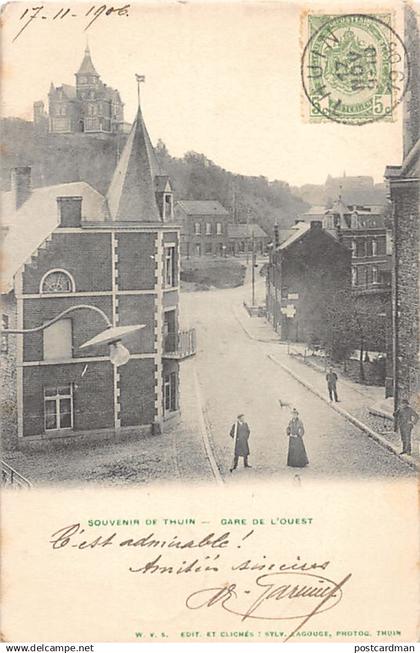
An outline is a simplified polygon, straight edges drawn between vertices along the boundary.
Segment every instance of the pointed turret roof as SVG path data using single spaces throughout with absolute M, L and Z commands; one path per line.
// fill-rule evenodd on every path
M 85 74 L 89 74 L 99 76 L 93 65 L 88 44 L 85 49 L 84 57 L 80 67 L 76 75 Z
M 161 218 L 157 207 L 155 195 L 155 176 L 160 174 L 159 166 L 139 107 L 137 115 L 132 127 L 109 187 L 107 198 L 111 221 L 160 222 Z

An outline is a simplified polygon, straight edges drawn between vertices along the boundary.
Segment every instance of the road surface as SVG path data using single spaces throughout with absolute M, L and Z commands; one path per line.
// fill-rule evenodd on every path
M 276 342 L 260 342 L 250 338 L 237 319 L 244 298 L 250 300 L 250 286 L 235 289 L 188 293 L 181 294 L 181 317 L 183 324 L 197 328 L 198 351 L 194 363 L 199 383 L 199 392 L 210 433 L 209 437 L 215 460 L 224 481 L 231 483 L 258 478 L 282 479 L 298 475 L 297 482 L 305 477 L 358 478 L 399 477 L 412 475 L 412 470 L 394 455 L 382 448 L 361 431 L 269 359 L 268 354 L 286 357 L 285 346 Z M 290 409 L 280 407 L 278 399 L 297 407 L 305 426 L 305 443 L 310 463 L 305 469 L 288 468 L 286 464 L 288 441 L 285 430 L 290 417 Z M 232 441 L 228 434 L 236 416 L 242 411 L 251 428 L 250 444 L 252 469 L 243 469 L 241 460 L 237 471 L 229 473 L 232 457 Z M 263 283 L 260 279 L 258 293 L 263 294 Z

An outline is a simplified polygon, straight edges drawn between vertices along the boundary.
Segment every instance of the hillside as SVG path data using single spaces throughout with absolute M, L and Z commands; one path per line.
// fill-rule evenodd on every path
M 13 118 L 6 118 L 1 121 L 2 145 L 2 156 L 0 178 L 2 191 L 9 189 L 10 169 L 15 166 L 32 165 L 33 187 L 80 180 L 85 180 L 103 194 L 107 189 L 120 152 L 126 139 L 125 135 L 102 136 L 82 134 L 67 135 L 49 134 L 35 131 L 32 123 Z M 171 156 L 160 140 L 155 150 L 162 166 L 172 179 L 177 199 L 217 199 L 233 213 L 237 222 L 256 221 L 270 234 L 276 221 L 283 226 L 291 224 L 299 214 L 305 211 L 308 206 L 304 201 L 292 193 L 287 183 L 280 181 L 269 182 L 265 177 L 253 177 L 238 175 L 225 170 L 209 160 L 202 154 L 190 152 L 180 159 Z

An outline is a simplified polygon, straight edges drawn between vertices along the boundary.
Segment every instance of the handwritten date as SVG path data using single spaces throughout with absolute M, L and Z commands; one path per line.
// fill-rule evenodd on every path
M 88 19 L 83 31 L 87 31 L 99 18 L 104 16 L 108 17 L 112 15 L 120 17 L 125 17 L 129 16 L 130 3 L 120 6 L 116 6 L 103 4 L 101 5 L 93 5 L 82 15 L 75 13 L 71 7 L 62 7 L 57 11 L 51 12 L 51 8 L 46 5 L 40 5 L 25 9 L 18 20 L 24 23 L 13 39 L 14 43 L 21 35 L 34 21 L 38 20 L 60 21 L 64 19 L 84 17 Z

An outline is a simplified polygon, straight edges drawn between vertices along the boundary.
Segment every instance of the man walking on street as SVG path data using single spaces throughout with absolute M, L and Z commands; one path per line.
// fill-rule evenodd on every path
M 244 415 L 240 414 L 230 430 L 230 435 L 234 440 L 234 453 L 233 464 L 229 471 L 231 472 L 237 468 L 238 462 L 240 456 L 244 458 L 244 467 L 248 468 L 252 467 L 248 464 L 249 448 L 248 442 L 250 431 L 248 424 L 244 421 Z
M 337 382 L 338 378 L 335 372 L 331 366 L 326 375 L 329 397 L 330 403 L 334 399 L 338 403 L 337 386 Z
M 414 426 L 417 422 L 419 418 L 418 414 L 411 408 L 407 399 L 403 399 L 399 408 L 395 411 L 394 416 L 396 419 L 396 427 L 399 428 L 401 436 L 403 448 L 400 454 L 411 454 L 411 433 Z

